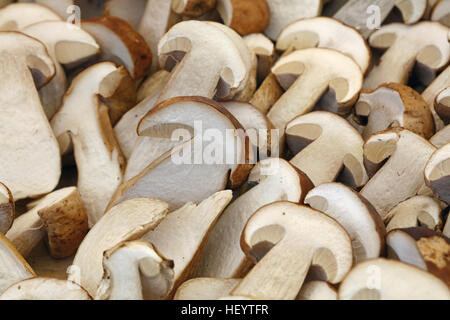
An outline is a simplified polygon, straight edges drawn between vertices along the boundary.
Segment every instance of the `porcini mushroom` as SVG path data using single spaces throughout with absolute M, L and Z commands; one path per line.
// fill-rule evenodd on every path
M 246 258 L 240 247 L 239 240 L 248 220 L 256 210 L 272 202 L 285 200 L 300 204 L 308 191 L 313 187 L 307 176 L 298 171 L 283 159 L 270 158 L 259 162 L 251 172 L 248 181 L 248 185 L 253 187 L 234 201 L 224 212 L 213 229 L 206 245 L 205 253 L 197 273 L 198 277 L 228 278 L 244 276 L 252 265 Z
M 402 15 L 403 21 L 407 24 L 412 24 L 416 23 L 421 20 L 424 16 L 428 5 L 427 0 L 396 0 L 395 6 L 399 9 Z
M 11 227 L 13 223 L 15 216 L 15 203 L 11 191 L 4 184 L 0 182 L 0 233 L 5 234 Z
M 250 50 L 256 54 L 258 61 L 257 74 L 257 78 L 259 84 L 270 74 L 274 61 L 275 50 L 274 45 L 271 40 L 267 38 L 264 34 L 260 33 L 256 33 L 248 35 L 243 38 Z
M 427 184 L 441 200 L 447 202 L 445 203 L 450 203 L 450 190 L 449 186 L 450 172 L 450 144 L 448 144 L 443 147 L 437 150 L 431 157 L 426 165 L 425 170 L 425 179 Z
M 67 18 L 71 12 L 69 11 L 70 7 L 74 5 L 74 0 L 19 0 L 19 2 L 34 2 L 38 4 L 46 7 L 52 10 L 56 13 L 61 17 L 63 18 Z
M 241 280 L 239 279 L 226 279 L 204 278 L 196 278 L 185 282 L 178 289 L 174 297 L 174 300 L 216 300 L 227 295 L 238 285 Z
M 0 10 L 0 31 L 19 31 L 28 26 L 38 22 L 47 21 L 61 21 L 62 19 L 60 16 L 50 9 L 44 6 L 38 4 L 32 3 L 13 3 L 5 7 Z
M 332 113 L 319 111 L 296 118 L 287 125 L 286 134 L 286 139 L 291 152 L 296 155 L 291 161 L 292 164 L 307 175 L 311 180 L 315 186 L 335 181 L 339 179 L 351 187 L 357 188 L 363 186 L 368 179 L 363 162 L 363 146 L 364 142 L 359 132 L 355 129 L 344 119 Z
M 450 143 L 450 125 L 449 125 L 444 128 L 436 133 L 430 140 L 431 143 L 438 148 L 440 148 Z
M 267 114 L 272 107 L 278 100 L 284 92 L 280 86 L 275 75 L 271 72 L 264 80 L 260 86 L 256 91 L 253 96 L 250 100 L 249 103 L 253 105 L 264 114 Z
M 435 102 L 437 97 L 445 88 L 450 87 L 450 67 L 447 67 L 425 90 L 422 94 L 422 96 L 429 106 L 434 118 L 436 129 L 438 132 L 443 129 L 445 125 L 443 121 L 436 112 L 435 107 Z
M 149 77 L 143 81 L 138 90 L 137 95 L 137 102 L 141 102 L 146 98 L 157 94 L 159 95 L 162 88 L 164 87 L 170 76 L 170 72 L 163 70 L 159 70 L 154 73 Z
M 108 0 L 105 2 L 103 16 L 112 16 L 120 18 L 128 23 L 136 30 L 142 18 L 147 4 L 147 0 L 130 0 L 126 1 L 120 0 Z
M 185 16 L 194 18 L 198 18 L 204 15 L 216 7 L 216 0 L 172 0 L 172 10 L 181 16 Z
M 450 87 L 448 87 L 441 91 L 438 95 L 435 100 L 434 107 L 437 114 L 443 121 L 445 125 L 446 125 L 450 124 Z
M 432 10 L 431 15 L 431 20 L 436 21 L 438 21 L 448 27 L 450 27 L 450 1 L 444 0 L 439 0 L 435 5 Z
M 297 298 L 297 300 L 309 300 L 330 301 L 337 300 L 337 290 L 332 286 L 328 283 L 324 281 L 309 281 L 304 284 L 301 289 Z

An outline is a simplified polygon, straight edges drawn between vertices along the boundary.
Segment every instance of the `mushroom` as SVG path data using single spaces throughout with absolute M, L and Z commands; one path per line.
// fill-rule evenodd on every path
M 315 47 L 333 49 L 345 54 L 353 59 L 359 66 L 364 74 L 370 66 L 372 54 L 369 47 L 365 40 L 357 30 L 344 24 L 337 20 L 326 17 L 317 17 L 315 18 L 305 19 L 297 21 L 285 27 L 278 37 L 276 45 L 277 50 L 284 51 L 290 49 L 298 50 Z
M 104 272 L 103 279 L 98 289 L 96 297 L 97 300 L 159 300 L 165 297 L 171 289 L 173 285 L 174 267 L 173 261 L 165 259 L 155 248 L 151 243 L 140 241 L 122 242 L 103 254 L 103 264 Z
M 265 79 L 260 86 L 256 91 L 252 97 L 249 102 L 251 104 L 261 111 L 263 114 L 267 114 L 272 107 L 278 100 L 284 92 L 280 86 L 275 75 L 271 72 Z
M 388 247 L 388 256 L 390 257 L 415 266 L 429 272 L 442 280 L 450 287 L 450 239 L 442 236 L 436 232 L 423 227 L 421 228 L 397 229 L 389 232 L 386 239 Z
M 395 5 L 400 11 L 402 15 L 403 21 L 407 24 L 412 24 L 416 23 L 421 20 L 424 16 L 426 12 L 428 4 L 426 0 L 396 0 Z
M 198 277 L 229 278 L 238 278 L 244 276 L 252 266 L 251 262 L 247 259 L 241 249 L 239 240 L 248 220 L 255 211 L 264 206 L 273 202 L 285 200 L 301 204 L 306 194 L 313 186 L 307 177 L 293 167 L 286 161 L 282 159 L 270 158 L 260 162 L 252 169 L 247 184 L 253 187 L 237 198 L 224 212 L 213 229 L 206 245 L 205 253 L 197 273 Z
M 196 278 L 185 282 L 178 289 L 174 297 L 174 300 L 216 300 L 228 294 L 238 285 L 241 280 L 239 279 L 226 279 L 204 278 Z
M 36 87 L 42 87 L 55 75 L 55 67 L 43 44 L 33 38 L 17 32 L 1 32 L 0 37 L 0 104 L 1 108 L 0 119 L 2 126 L 0 134 L 1 147 L 0 158 L 0 179 L 11 191 L 15 200 L 45 194 L 52 191 L 58 183 L 61 173 L 61 161 L 57 141 L 49 124 L 41 105 Z
M 266 35 L 273 40 L 277 39 L 281 31 L 289 24 L 297 20 L 307 18 L 316 17 L 321 13 L 324 0 L 305 0 L 301 1 L 293 0 L 266 0 L 270 10 L 270 22 L 265 31 Z
M 0 294 L 2 294 L 7 288 L 16 283 L 23 280 L 36 276 L 33 270 L 25 260 L 5 236 L 0 232 Z
M 297 300 L 310 300 L 330 301 L 337 300 L 337 292 L 335 288 L 328 283 L 324 281 L 309 281 L 304 284 L 301 289 L 298 295 Z
M 120 18 L 125 21 L 133 27 L 136 31 L 142 18 L 147 4 L 147 0 L 130 0 L 126 1 L 120 0 L 108 0 L 105 2 L 103 16 L 112 16 Z
M 154 229 L 145 234 L 142 239 L 153 244 L 162 255 L 174 261 L 174 265 L 173 288 L 171 288 L 165 297 L 172 297 L 179 286 L 187 280 L 193 277 L 196 273 L 205 249 L 206 242 L 217 220 L 232 198 L 232 192 L 228 190 L 217 193 L 198 204 L 188 203 L 181 208 L 168 214 L 166 218 Z
M 344 115 L 348 113 L 355 102 L 362 87 L 363 77 L 360 67 L 356 64 L 352 58 L 331 49 L 312 48 L 296 51 L 280 59 L 271 70 L 277 77 L 280 84 L 286 91 L 268 113 L 268 118 L 278 130 L 284 130 L 286 125 L 296 117 L 311 112 L 321 98 L 320 106 L 329 111 Z
M 447 65 L 450 60 L 450 44 L 448 38 L 449 29 L 439 23 L 426 21 L 411 26 L 395 23 L 385 26 L 372 34 L 369 41 L 371 46 L 378 49 L 387 49 L 380 61 L 371 71 L 365 81 L 364 87 L 367 89 L 374 89 L 383 83 L 392 82 L 406 84 L 413 69 L 416 65 L 416 71 L 418 75 L 417 79 L 424 84 L 429 84 L 435 77 L 436 73 Z
M 13 285 L 0 295 L 0 300 L 91 300 L 91 298 L 85 290 L 76 284 L 70 281 L 38 277 L 36 278 L 23 280 Z
M 138 134 L 152 140 L 140 149 L 135 148 L 128 164 L 125 178 L 126 182 L 119 187 L 111 200 L 110 205 L 129 199 L 137 197 L 154 197 L 165 201 L 170 204 L 171 209 L 176 209 L 188 202 L 198 202 L 219 191 L 224 190 L 228 183 L 231 188 L 237 188 L 245 181 L 251 168 L 252 154 L 248 140 L 243 129 L 236 119 L 222 107 L 213 101 L 200 97 L 180 97 L 167 100 L 156 107 L 142 119 L 138 129 Z M 200 177 L 208 177 L 205 181 Z M 202 128 L 197 124 L 202 122 Z
M 13 223 L 15 216 L 15 203 L 11 192 L 6 185 L 0 182 L 0 233 L 5 234 L 11 227 Z
M 245 0 L 217 0 L 217 10 L 225 24 L 237 32 L 242 35 L 247 35 L 264 31 L 268 26 L 271 19 L 271 12 L 269 8 L 267 0 L 255 0 L 251 1 Z
M 366 141 L 364 148 L 364 155 L 366 167 L 371 178 L 361 191 L 361 195 L 365 197 L 375 208 L 385 222 L 389 218 L 388 213 L 400 203 L 416 195 L 425 183 L 424 175 L 423 173 L 428 160 L 436 149 L 428 141 L 412 132 L 402 128 L 395 128 L 376 134 Z
M 95 55 L 99 52 L 99 46 L 89 34 L 73 24 L 61 21 L 46 21 L 34 24 L 23 29 L 22 32 L 43 42 L 46 46 L 56 68 L 56 72 L 55 76 L 48 84 L 41 88 L 39 92 L 43 108 L 48 118 L 51 119 L 62 104 L 62 100 L 67 88 L 67 79 L 63 68 L 60 64 L 71 65 L 75 65 L 86 60 Z
M 72 0 L 23 0 L 19 0 L 19 2 L 34 2 L 38 4 L 46 7 L 52 10 L 56 13 L 61 17 L 65 19 L 69 17 L 70 11 L 68 12 L 69 8 L 74 5 L 74 1 Z
M 354 258 L 355 263 L 365 260 L 379 257 L 384 252 L 384 245 L 385 227 L 379 215 L 370 203 L 353 190 L 341 184 L 334 183 L 320 185 L 309 192 L 306 197 L 304 202 L 313 208 L 324 213 L 332 218 L 336 219 L 344 228 L 350 236 L 352 243 Z
M 365 261 L 359 264 L 351 270 L 342 283 L 339 288 L 338 295 L 340 300 L 399 300 L 403 299 L 412 300 L 450 300 L 450 291 L 446 284 L 433 275 L 418 268 L 401 262 L 379 258 L 379 259 Z
M 448 27 L 450 27 L 450 1 L 444 0 L 439 0 L 435 5 L 432 10 L 431 15 L 431 20 L 436 21 L 438 21 Z
M 445 125 L 449 125 L 450 123 L 450 87 L 447 87 L 439 93 L 435 100 L 434 107 L 437 114 L 443 121 Z
M 0 8 L 2 8 L 6 6 L 12 2 L 14 0 L 0 0 Z
M 274 45 L 271 40 L 267 38 L 264 34 L 260 33 L 257 33 L 248 35 L 243 38 L 248 47 L 252 52 L 256 54 L 257 58 L 257 78 L 259 84 L 270 74 L 274 61 L 275 50 L 274 49 Z
M 435 121 L 436 131 L 442 130 L 445 126 L 443 121 L 436 112 L 435 107 L 434 109 L 436 98 L 445 88 L 450 87 L 450 67 L 447 67 L 425 90 L 422 94 L 422 96 L 427 103 L 433 115 L 434 121 Z
M 431 197 L 425 196 L 416 196 L 400 203 L 389 212 L 386 217 L 389 219 L 389 223 L 386 229 L 389 232 L 395 229 L 399 229 L 416 227 L 423 225 L 432 230 L 439 229 L 442 223 L 440 217 L 442 209 L 439 201 Z
M 425 170 L 425 179 L 427 184 L 434 192 L 440 199 L 448 204 L 450 203 L 450 190 L 449 186 L 450 170 L 450 143 L 441 148 L 436 151 L 431 157 L 426 165 Z
M 179 15 L 194 18 L 198 18 L 206 14 L 212 10 L 216 7 L 216 0 L 172 0 L 172 10 Z
M 88 19 L 96 17 L 102 16 L 104 9 L 105 0 L 74 0 L 74 3 L 79 7 L 82 14 L 82 18 L 84 19 Z M 127 0 L 130 1 L 132 0 Z
M 122 203 L 114 207 L 106 213 L 90 231 L 84 239 L 79 248 L 74 258 L 73 265 L 78 268 L 80 278 L 78 284 L 87 290 L 91 296 L 95 296 L 97 292 L 98 287 L 101 283 L 103 275 L 103 253 L 108 250 L 124 241 L 139 239 L 148 231 L 157 227 L 161 221 L 165 218 L 168 212 L 168 205 L 162 201 L 145 198 L 136 198 Z M 67 279 L 75 281 L 77 276 L 73 274 Z
M 0 31 L 18 31 L 32 24 L 44 21 L 60 21 L 63 19 L 52 10 L 38 4 L 32 3 L 12 3 L 5 7 L 0 10 Z
M 326 280 L 333 284 L 339 283 L 350 270 L 353 262 L 351 241 L 345 230 L 333 219 L 315 210 L 289 202 L 278 202 L 266 206 L 258 210 L 249 220 L 242 235 L 241 242 L 242 248 L 246 255 L 258 263 L 253 268 L 229 295 L 232 296 L 242 296 L 267 300 L 292 300 L 296 298 L 309 271 L 320 276 L 321 280 Z
M 73 141 L 74 151 L 78 172 L 78 188 L 89 218 L 89 225 L 93 226 L 100 218 L 104 214 L 106 206 L 110 198 L 122 181 L 124 166 L 124 160 L 118 144 L 111 124 L 130 108 L 135 98 L 134 86 L 128 72 L 122 67 L 117 67 L 111 62 L 102 62 L 87 68 L 74 79 L 66 95 L 62 106 L 51 122 L 55 134 L 58 138 L 62 150 L 66 150 L 69 141 Z
M 150 71 L 152 60 L 152 53 L 145 40 L 142 36 L 133 29 L 130 25 L 120 18 L 110 16 L 108 17 L 101 17 L 83 21 L 82 28 L 92 35 L 99 44 L 102 50 L 99 61 L 113 61 L 126 67 L 133 79 L 138 80 L 144 77 Z
M 449 238 L 450 238 L 450 220 L 447 216 L 447 220 L 445 225 L 443 229 L 443 235 Z
M 22 255 L 27 257 L 32 250 L 39 244 L 42 239 L 46 236 L 50 254 L 53 258 L 60 259 L 69 257 L 75 253 L 88 230 L 88 225 L 87 216 L 82 203 L 78 190 L 74 187 L 69 187 L 49 194 L 43 198 L 29 211 L 15 219 L 11 229 L 6 234 L 7 237 Z
M 158 96 L 168 80 L 169 80 L 170 74 L 167 70 L 159 70 L 146 79 L 142 83 L 139 87 L 137 94 L 137 103 L 142 101 L 146 98 L 158 94 Z
M 430 140 L 430 141 L 435 147 L 440 148 L 444 146 L 449 143 L 450 143 L 450 124 L 443 129 L 437 132 Z
M 362 92 L 355 107 L 355 113 L 360 123 L 367 123 L 363 132 L 363 138 L 367 139 L 372 135 L 393 127 L 402 127 L 411 131 L 427 139 L 431 138 L 434 133 L 434 121 L 428 105 L 423 99 L 420 94 L 413 89 L 405 85 L 393 83 L 383 84 L 375 90 L 370 90 Z
M 335 181 L 338 179 L 343 181 L 351 187 L 358 188 L 364 185 L 368 179 L 363 162 L 363 148 L 364 142 L 359 132 L 355 129 L 344 119 L 332 113 L 320 111 L 317 111 L 297 118 L 288 124 L 286 131 L 286 138 L 289 148 L 295 156 L 291 161 L 292 164 L 307 175 L 311 180 L 315 186 Z

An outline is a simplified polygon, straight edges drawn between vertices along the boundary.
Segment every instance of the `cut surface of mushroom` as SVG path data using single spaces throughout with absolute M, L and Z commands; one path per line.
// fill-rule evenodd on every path
M 2 294 L 7 288 L 16 283 L 23 280 L 34 277 L 35 273 L 29 265 L 25 260 L 15 248 L 11 242 L 0 232 L 0 294 Z
M 215 0 L 172 0 L 172 10 L 180 15 L 194 18 L 198 18 L 204 15 L 216 7 L 217 1 Z
M 70 7 L 74 5 L 74 0 L 19 0 L 19 2 L 34 2 L 38 4 L 46 7 L 52 10 L 60 16 L 60 17 L 65 19 L 69 17 L 70 11 Z
M 152 199 L 136 198 L 122 203 L 109 210 L 90 231 L 84 239 L 77 252 L 74 260 L 73 265 L 79 268 L 80 283 L 79 284 L 89 292 L 91 296 L 95 296 L 103 276 L 103 270 L 102 261 L 104 252 L 124 241 L 139 239 L 143 235 L 150 230 L 156 228 L 162 220 L 166 217 L 168 210 L 168 205 L 161 201 Z M 77 275 L 70 275 L 69 280 L 75 281 Z
M 174 297 L 174 300 L 216 300 L 227 295 L 238 285 L 241 280 L 239 279 L 229 279 L 207 278 L 198 278 L 187 281 L 179 287 Z
M 436 133 L 430 140 L 431 143 L 438 148 L 440 148 L 450 143 L 450 125 L 449 125 L 444 128 Z
M 38 277 L 38 278 L 29 279 L 21 281 L 8 288 L 4 293 L 0 295 L 0 300 L 91 300 L 90 295 L 82 288 L 76 284 L 70 281 L 47 278 L 42 278 Z
M 431 14 L 431 20 L 436 21 L 438 21 L 448 27 L 450 27 L 450 1 L 446 0 L 439 0 L 433 8 Z
M 387 218 L 390 220 L 387 226 L 387 232 L 391 231 L 395 229 L 400 229 L 416 227 L 423 225 L 432 230 L 438 229 L 442 224 L 440 216 L 442 210 L 439 201 L 433 198 L 426 196 L 416 196 L 400 203 L 387 214 Z
M 255 0 L 251 1 L 243 0 L 217 0 L 217 10 L 225 24 L 240 34 L 245 35 L 264 31 L 268 26 L 271 19 L 270 9 L 266 0 Z
M 277 80 L 276 76 L 271 72 L 264 80 L 260 86 L 256 91 L 253 96 L 249 102 L 253 105 L 264 114 L 267 114 L 272 107 L 278 100 L 282 96 L 284 92 Z
M 62 151 L 66 148 L 68 141 L 73 141 L 74 151 L 78 172 L 78 188 L 86 208 L 89 219 L 89 225 L 93 226 L 100 218 L 104 214 L 106 206 L 110 198 L 122 181 L 125 161 L 115 136 L 111 123 L 115 117 L 119 117 L 129 109 L 132 105 L 134 91 L 129 74 L 123 67 L 117 67 L 113 62 L 102 62 L 87 68 L 74 79 L 65 97 L 61 108 L 51 121 L 53 130 L 58 138 Z
M 363 162 L 363 148 L 364 142 L 358 131 L 354 128 L 344 119 L 332 113 L 326 112 L 318 111 L 297 118 L 289 123 L 286 130 L 286 137 L 290 150 L 296 155 L 291 161 L 292 164 L 307 175 L 311 180 L 315 186 L 335 181 L 340 176 L 345 183 L 350 186 L 356 188 L 364 185 L 368 179 Z
M 112 16 L 120 18 L 128 23 L 136 30 L 143 16 L 145 8 L 147 4 L 147 0 L 130 0 L 126 1 L 120 0 L 107 0 L 105 3 L 103 15 L 106 16 Z
M 173 261 L 165 259 L 155 248 L 152 244 L 144 241 L 133 241 L 129 242 L 124 242 L 105 252 L 103 258 L 103 264 L 104 272 L 103 279 L 98 289 L 96 297 L 97 300 L 159 300 L 165 297 L 170 291 L 173 285 L 174 267 Z
M 384 245 L 385 227 L 380 217 L 373 207 L 355 191 L 341 184 L 334 183 L 320 185 L 309 192 L 305 199 L 305 204 L 309 204 L 312 208 L 322 212 L 334 219 L 342 225 L 348 233 L 352 241 L 353 250 L 355 263 L 365 260 L 379 257 L 384 252 Z
M 364 38 L 356 29 L 349 27 L 337 20 L 326 17 L 318 17 L 314 18 L 299 20 L 287 26 L 280 34 L 277 40 L 276 46 L 277 50 L 285 51 L 289 49 L 299 50 L 303 49 L 316 47 L 333 49 L 349 56 L 355 60 L 360 67 L 363 73 L 366 73 L 371 61 L 371 54 L 370 49 Z
M 159 70 L 146 79 L 142 83 L 139 87 L 137 94 L 137 102 L 141 102 L 146 98 L 153 95 L 158 94 L 159 97 L 160 92 L 165 85 L 168 80 L 170 76 L 169 72 L 165 70 Z
M 270 74 L 272 66 L 274 61 L 275 49 L 274 45 L 271 40 L 267 38 L 264 34 L 260 33 L 255 33 L 246 36 L 243 38 L 248 47 L 257 57 L 258 61 L 257 78 L 259 83 L 263 82 L 264 79 Z
M 364 147 L 364 155 L 366 167 L 372 179 L 370 179 L 361 191 L 361 195 L 365 197 L 375 208 L 385 222 L 388 218 L 388 213 L 396 206 L 400 203 L 416 195 L 420 189 L 424 186 L 425 182 L 423 173 L 428 160 L 436 149 L 436 148 L 423 138 L 407 130 L 400 128 L 395 128 L 377 134 L 368 139 Z
M 408 86 L 400 84 L 389 83 L 382 85 L 375 90 L 362 92 L 355 107 L 356 116 L 360 119 L 366 119 L 367 123 L 363 132 L 363 138 L 367 139 L 374 134 L 392 127 L 402 127 L 411 131 L 427 139 L 431 138 L 434 133 L 434 121 L 428 105 L 423 99 L 420 94 Z
M 38 4 L 32 3 L 13 3 L 5 7 L 0 10 L 0 31 L 18 31 L 32 24 L 44 21 L 61 21 L 62 19 L 60 16 L 50 9 L 44 6 Z
M 374 89 L 384 83 L 392 82 L 406 84 L 413 69 L 415 67 L 418 74 L 418 79 L 427 86 L 435 77 L 436 73 L 447 65 L 450 59 L 450 45 L 448 39 L 448 35 L 449 29 L 437 22 L 421 22 L 415 25 L 407 26 L 402 24 L 394 23 L 383 27 L 379 30 L 372 34 L 369 41 L 372 47 L 380 49 L 388 49 L 381 58 L 381 62 L 372 69 L 365 81 L 364 87 L 367 89 Z
M 6 234 L 6 233 L 11 227 L 13 223 L 15 216 L 15 203 L 11 192 L 6 185 L 0 182 L 0 233 Z
M 444 122 L 439 116 L 436 111 L 434 105 L 437 97 L 445 88 L 450 87 L 450 67 L 447 67 L 425 90 L 422 94 L 422 96 L 427 103 L 430 108 L 431 112 L 432 112 L 435 123 L 436 131 L 442 130 L 445 126 Z
M 337 300 L 337 293 L 336 289 L 331 286 L 331 285 L 324 281 L 308 281 L 303 285 L 297 298 L 297 300 L 307 300 L 311 301 L 313 300 L 326 301 L 330 301 Z
M 363 76 L 360 68 L 352 58 L 331 49 L 315 48 L 310 48 L 296 51 L 278 60 L 272 70 L 283 88 L 287 90 L 274 105 L 268 114 L 268 118 L 277 129 L 284 130 L 288 122 L 311 111 L 324 95 L 320 105 L 327 110 L 340 114 L 347 114 L 355 102 L 362 87 Z
M 0 157 L 0 179 L 11 191 L 15 200 L 45 194 L 52 191 L 58 183 L 61 173 L 61 161 L 57 142 L 43 110 L 35 84 L 40 87 L 46 84 L 55 74 L 55 67 L 44 45 L 40 42 L 26 35 L 16 32 L 1 32 L 0 37 L 0 68 L 1 72 L 0 83 L 0 119 L 3 123 L 0 138 L 2 142 Z
M 434 108 L 438 116 L 441 118 L 445 125 L 446 125 L 450 124 L 450 88 L 445 88 L 444 90 L 440 92 L 436 98 L 434 105 Z
M 243 296 L 269 300 L 292 300 L 296 298 L 301 288 L 310 267 L 320 270 L 321 280 L 325 280 L 331 283 L 339 283 L 350 270 L 353 260 L 351 242 L 350 238 L 343 228 L 334 220 L 319 212 L 310 208 L 288 202 L 278 202 L 266 206 L 258 210 L 249 220 L 242 235 L 241 242 L 243 251 L 257 263 L 254 267 L 231 293 L 230 296 Z
M 301 203 L 312 185 L 308 178 L 284 160 L 272 158 L 261 161 L 254 167 L 249 176 L 248 183 L 252 188 L 234 201 L 224 212 L 213 229 L 206 245 L 205 253 L 196 276 L 203 277 L 222 278 L 243 277 L 252 265 L 240 248 L 240 237 L 248 220 L 255 211 L 270 203 L 284 200 L 296 203 Z
M 426 165 L 425 172 L 425 178 L 427 184 L 441 200 L 446 202 L 448 205 L 450 202 L 450 187 L 449 183 L 450 179 L 450 144 L 448 144 L 443 147 L 437 150 L 431 157 Z
M 152 243 L 162 255 L 174 261 L 174 280 L 173 289 L 166 294 L 171 297 L 182 283 L 194 276 L 200 263 L 200 260 L 203 255 L 205 244 L 217 220 L 232 198 L 232 191 L 223 191 L 213 195 L 197 205 L 193 203 L 189 203 L 179 209 L 168 214 L 158 227 L 144 235 L 142 239 Z
M 427 0 L 396 0 L 395 6 L 400 10 L 403 20 L 406 24 L 412 24 L 416 23 L 421 20 L 424 15 L 425 15 L 426 11 L 428 5 Z
M 382 259 L 369 260 L 359 264 L 352 269 L 341 284 L 338 292 L 340 300 L 401 300 L 405 299 L 410 300 L 450 300 L 450 289 L 440 280 L 431 274 L 416 267 L 397 261 Z

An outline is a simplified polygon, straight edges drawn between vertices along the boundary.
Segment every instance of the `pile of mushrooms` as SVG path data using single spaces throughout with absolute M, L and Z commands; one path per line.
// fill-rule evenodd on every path
M 429 299 L 450 300 L 450 20 L 450 1 L 380 0 L 327 1 L 323 0 L 111 0 L 99 1 L 24 0 L 0 2 L 0 288 L 0 300 L 213 300 L 217 299 L 276 300 L 398 300 Z M 380 20 L 369 16 L 367 8 L 374 5 L 380 8 Z

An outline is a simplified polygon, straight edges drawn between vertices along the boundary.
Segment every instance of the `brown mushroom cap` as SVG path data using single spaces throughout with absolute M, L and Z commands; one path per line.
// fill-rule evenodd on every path
M 177 14 L 189 17 L 196 18 L 200 17 L 207 13 L 216 7 L 216 0 L 172 0 L 172 10 L 176 12 Z

